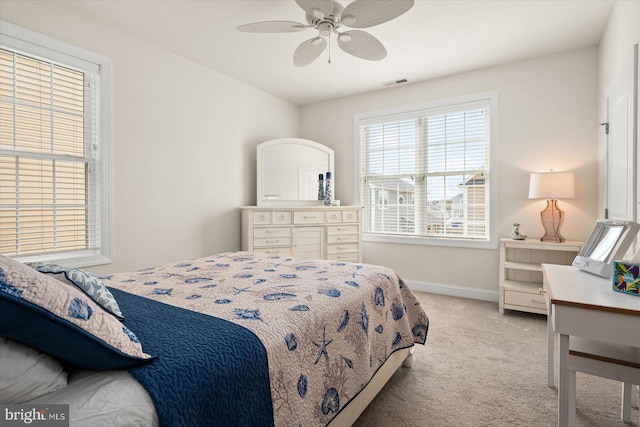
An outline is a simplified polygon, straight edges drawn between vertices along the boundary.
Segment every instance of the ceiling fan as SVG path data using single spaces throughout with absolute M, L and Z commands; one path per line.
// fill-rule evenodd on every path
M 266 21 L 247 24 L 238 26 L 237 30 L 244 32 L 257 33 L 277 33 L 296 32 L 311 28 L 318 30 L 318 35 L 301 43 L 295 51 L 293 59 L 294 65 L 301 67 L 308 65 L 320 56 L 327 46 L 332 33 L 336 34 L 338 46 L 344 51 L 359 58 L 376 61 L 386 57 L 387 51 L 379 40 L 367 32 L 358 30 L 338 31 L 343 26 L 354 28 L 366 28 L 381 24 L 398 17 L 413 7 L 415 0 L 356 0 L 344 7 L 335 0 L 294 0 L 305 11 L 307 24 L 290 21 Z

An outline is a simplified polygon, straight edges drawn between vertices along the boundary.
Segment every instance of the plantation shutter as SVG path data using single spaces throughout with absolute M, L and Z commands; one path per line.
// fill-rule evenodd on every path
M 419 111 L 392 116 L 372 118 L 360 121 L 361 155 L 362 168 L 361 181 L 361 199 L 365 207 L 365 233 L 479 240 L 489 240 L 489 167 L 490 117 L 489 100 L 473 103 Z
M 0 253 L 8 256 L 62 254 L 75 252 L 84 253 L 98 253 L 100 248 L 100 184 L 98 179 L 99 107 L 99 71 L 96 65 L 86 63 L 83 67 L 69 66 L 6 49 L 0 49 Z

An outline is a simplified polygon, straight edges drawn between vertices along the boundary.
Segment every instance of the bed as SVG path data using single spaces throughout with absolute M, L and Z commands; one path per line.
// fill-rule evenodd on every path
M 26 401 L 30 403 L 70 403 L 71 424 L 91 420 L 92 425 L 219 425 L 332 426 L 351 425 L 395 371 L 403 362 L 409 366 L 413 345 L 425 343 L 430 320 L 415 296 L 396 273 L 384 267 L 363 264 L 293 258 L 246 252 L 231 252 L 158 267 L 88 279 L 104 285 L 112 301 L 102 305 L 87 297 L 94 289 L 73 289 L 73 272 L 46 265 L 20 266 L 4 257 L 0 261 L 0 312 L 5 313 L 0 326 L 0 336 L 60 361 L 67 376 L 67 385 Z M 45 322 L 51 330 L 48 343 L 35 336 L 29 324 Z M 114 328 L 103 344 L 95 344 L 97 333 L 84 325 L 96 320 L 100 330 Z M 46 307 L 51 286 L 69 293 L 55 299 L 62 308 Z M 80 327 L 79 338 L 54 339 Z M 34 306 L 38 319 L 28 322 L 15 320 L 33 317 Z M 102 346 L 117 353 L 104 356 Z

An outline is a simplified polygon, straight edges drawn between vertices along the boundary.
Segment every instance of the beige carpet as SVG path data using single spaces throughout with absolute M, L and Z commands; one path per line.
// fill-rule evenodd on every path
M 426 346 L 417 346 L 412 369 L 400 368 L 354 425 L 358 427 L 401 426 L 445 427 L 452 426 L 557 426 L 557 390 L 546 387 L 546 316 L 510 311 L 501 316 L 495 303 L 416 292 L 430 317 L 430 326 Z M 605 426 L 629 426 L 620 420 L 621 383 L 577 373 L 577 425 L 582 427 Z M 632 426 L 638 426 L 638 409 L 632 410 Z

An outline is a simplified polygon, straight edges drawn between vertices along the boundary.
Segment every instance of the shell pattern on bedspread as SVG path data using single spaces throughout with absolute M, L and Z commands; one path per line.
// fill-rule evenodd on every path
M 426 341 L 429 321 L 425 312 L 412 292 L 392 270 L 373 265 L 293 258 L 241 252 L 231 252 L 177 264 L 101 277 L 106 285 L 173 305 L 220 317 L 250 329 L 260 338 L 268 352 L 272 399 L 276 426 L 325 426 L 366 385 L 377 370 L 394 351 Z

